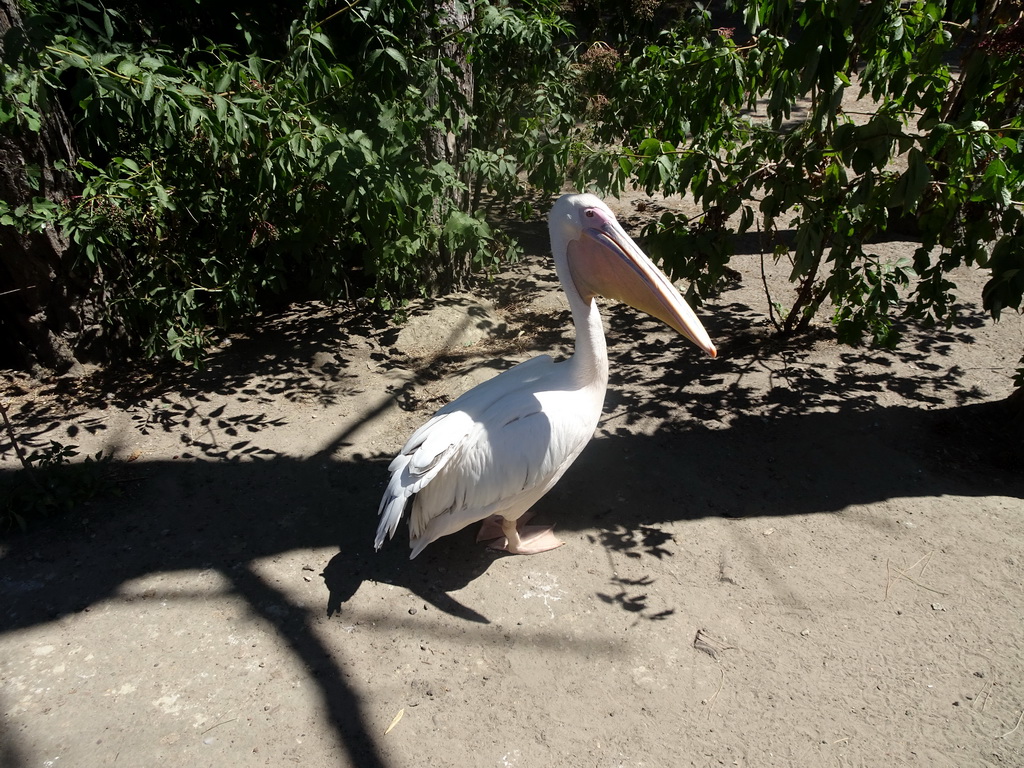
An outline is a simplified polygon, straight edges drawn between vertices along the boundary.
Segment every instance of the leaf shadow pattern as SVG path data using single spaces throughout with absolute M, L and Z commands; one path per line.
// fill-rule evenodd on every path
M 608 556 L 611 573 L 609 581 L 613 590 L 619 590 L 610 594 L 599 592 L 595 593 L 598 599 L 607 604 L 616 606 L 627 612 L 648 620 L 656 621 L 663 620 L 675 614 L 675 609 L 670 608 L 654 611 L 649 604 L 648 588 L 653 586 L 656 580 L 648 573 L 636 578 L 630 578 L 620 575 L 616 570 L 612 559 L 613 553 L 622 555 L 632 560 L 640 560 L 646 557 L 653 557 L 659 560 L 675 555 L 667 546 L 675 539 L 673 534 L 651 525 L 639 524 L 633 529 L 617 523 L 612 529 L 604 528 L 595 536 L 588 533 L 587 538 L 591 543 L 602 545 Z
M 210 459 L 236 460 L 243 459 L 262 459 L 278 454 L 273 449 L 256 445 L 252 440 L 259 432 L 284 426 L 287 422 L 282 418 L 273 418 L 265 413 L 244 413 L 225 416 L 226 404 L 217 405 L 201 394 L 191 396 L 181 396 L 177 399 L 166 395 L 161 395 L 147 403 L 146 407 L 135 409 L 131 417 L 139 434 L 146 435 L 158 430 L 167 433 L 176 433 L 182 446 L 181 458 L 189 459 L 200 455 Z M 204 413 L 206 404 L 213 405 L 212 410 Z
M 252 327 L 224 338 L 201 371 L 168 362 L 127 363 L 103 368 L 84 378 L 57 378 L 31 390 L 11 375 L 4 384 L 5 395 L 22 401 L 10 414 L 16 422 L 19 440 L 31 450 L 55 440 L 75 439 L 82 431 L 99 435 L 108 429 L 103 415 L 88 417 L 87 412 L 117 408 L 130 412 L 136 429 L 144 435 L 156 430 L 180 434 L 186 456 L 203 455 L 212 458 L 266 458 L 268 453 L 228 439 L 252 435 L 281 426 L 283 421 L 271 412 L 279 398 L 331 408 L 359 391 L 359 377 L 351 371 L 349 350 L 358 350 L 364 357 L 366 345 L 375 349 L 368 357 L 380 362 L 387 358 L 380 344 L 390 344 L 397 332 L 381 318 L 365 314 L 353 307 L 330 307 L 313 303 L 255 319 Z
M 673 554 L 665 545 L 674 540 L 674 535 L 655 527 L 641 524 L 636 529 L 628 529 L 618 524 L 612 529 L 606 529 L 601 531 L 597 539 L 605 548 L 617 551 L 630 558 L 639 559 L 645 554 L 660 559 L 667 557 Z
M 636 614 L 650 621 L 662 621 L 676 614 L 676 610 L 671 608 L 664 609 L 651 613 L 647 613 L 649 609 L 648 601 L 650 597 L 646 591 L 632 592 L 636 588 L 642 589 L 653 585 L 655 580 L 649 576 L 645 576 L 638 579 L 630 579 L 616 576 L 611 579 L 612 587 L 619 586 L 623 588 L 614 594 L 607 594 L 600 592 L 595 593 L 598 599 L 607 604 L 616 606 L 629 613 Z

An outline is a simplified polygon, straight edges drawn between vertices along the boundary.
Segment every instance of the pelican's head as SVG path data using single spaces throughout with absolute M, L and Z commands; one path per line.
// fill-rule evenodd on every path
M 595 294 L 618 299 L 661 320 L 682 334 L 712 357 L 717 355 L 716 349 L 698 318 L 670 281 L 653 263 L 624 231 L 609 208 L 595 196 L 588 194 L 563 195 L 553 206 L 549 222 L 553 253 L 566 267 L 573 285 L 585 302 L 590 302 Z

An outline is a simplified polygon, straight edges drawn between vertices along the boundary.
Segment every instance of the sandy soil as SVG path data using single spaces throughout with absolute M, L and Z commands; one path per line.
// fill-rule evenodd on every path
M 222 346 L 205 373 L 132 367 L 84 381 L 33 382 L 11 375 L 4 386 L 20 436 L 31 447 L 57 440 L 115 456 L 110 493 L 38 532 L 6 539 L 0 559 L 0 766 L 486 766 L 1024 766 L 1024 471 L 1023 428 L 999 409 L 1024 342 L 1024 323 L 1014 315 L 995 326 L 969 301 L 951 331 L 907 330 L 907 342 L 895 353 L 839 347 L 823 335 L 788 347 L 768 341 L 757 253 L 736 256 L 743 279 L 700 312 L 722 355 L 710 361 L 659 324 L 622 307 L 606 308 L 613 372 L 604 421 L 579 462 L 538 506 L 538 521 L 555 523 L 567 546 L 537 557 L 505 556 L 479 547 L 470 529 L 435 544 L 411 563 L 403 535 L 375 555 L 371 535 L 390 457 L 433 410 L 474 383 L 531 354 L 569 350 L 568 314 L 546 255 L 543 223 L 522 228 L 532 256 L 477 292 L 417 306 L 403 330 L 378 326 L 354 310 L 299 306 Z M 964 299 L 979 297 L 983 274 L 959 274 Z M 782 266 L 772 269 L 772 290 L 786 291 Z M 639 223 L 632 208 L 618 205 L 629 230 Z M 0 472 L 18 466 L 5 443 Z

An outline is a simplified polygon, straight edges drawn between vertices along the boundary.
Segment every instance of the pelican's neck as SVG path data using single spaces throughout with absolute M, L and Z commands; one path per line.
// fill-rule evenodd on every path
M 609 364 L 603 324 L 596 301 L 592 298 L 585 300 L 575 285 L 568 262 L 569 243 L 574 231 L 565 221 L 566 213 L 559 210 L 566 197 L 559 200 L 552 212 L 549 222 L 550 241 L 557 274 L 571 309 L 576 335 L 574 353 L 565 363 L 578 387 L 594 387 L 599 392 L 602 402 L 607 387 Z
M 574 353 L 570 360 L 579 381 L 599 386 L 602 391 L 608 386 L 609 362 L 603 323 L 596 300 L 591 299 L 585 307 L 581 307 L 579 311 L 574 310 L 573 315 L 576 332 Z
M 573 355 L 566 363 L 572 370 L 574 379 L 582 386 L 595 386 L 603 393 L 607 386 L 609 365 L 606 341 L 603 324 L 596 300 L 592 298 L 588 301 L 583 299 L 569 275 L 562 276 L 559 269 L 561 281 L 571 309 L 575 330 L 575 342 Z

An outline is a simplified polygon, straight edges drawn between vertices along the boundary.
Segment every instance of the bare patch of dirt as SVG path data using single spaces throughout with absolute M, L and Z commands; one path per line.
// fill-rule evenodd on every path
M 958 325 L 948 331 L 907 328 L 904 346 L 893 353 L 837 346 L 826 332 L 787 346 L 770 341 L 757 253 L 734 258 L 741 279 L 699 312 L 722 354 L 710 361 L 658 323 L 620 306 L 605 307 L 613 371 L 603 424 L 579 462 L 538 506 L 537 521 L 554 523 L 567 546 L 534 558 L 497 555 L 478 546 L 470 529 L 435 544 L 410 563 L 404 539 L 372 552 L 377 507 L 391 456 L 435 409 L 482 379 L 532 354 L 570 352 L 569 315 L 546 254 L 543 223 L 528 228 L 531 256 L 474 293 L 415 308 L 405 334 L 351 310 L 302 305 L 223 345 L 204 373 L 168 368 L 98 372 L 90 381 L 33 382 L 9 376 L 5 392 L 21 439 L 35 448 L 54 440 L 113 455 L 116 491 L 43 529 L 6 539 L 0 558 L 0 765 L 444 766 L 448 767 L 790 765 L 1011 766 L 1024 760 L 1024 580 L 1024 475 L 1020 426 L 1002 408 L 1024 340 L 1024 323 L 1015 315 L 993 325 L 975 304 L 985 276 L 967 270 L 957 276 L 965 302 Z M 786 292 L 785 266 L 770 265 L 772 290 Z M 0 472 L 15 472 L 16 458 L 5 444 Z

